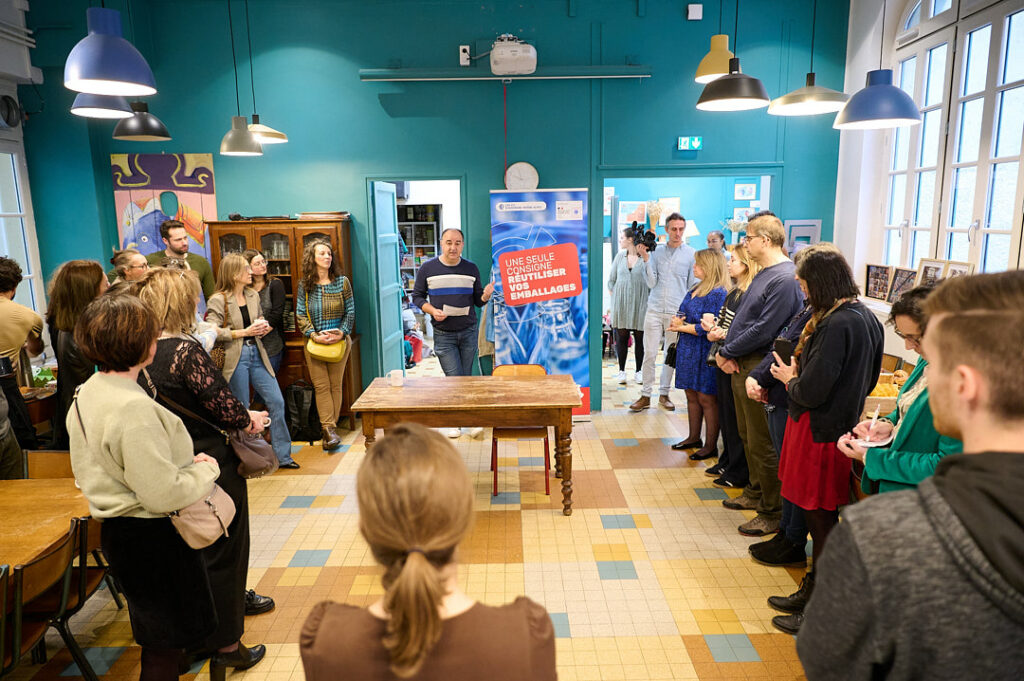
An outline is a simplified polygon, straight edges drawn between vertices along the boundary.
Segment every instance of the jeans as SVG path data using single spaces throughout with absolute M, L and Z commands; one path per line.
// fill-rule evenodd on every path
M 806 544 L 808 529 L 802 509 L 782 497 L 782 513 L 780 523 L 780 529 L 789 541 L 795 544 L 802 546 Z M 784 439 L 786 423 L 788 419 L 788 410 L 777 406 L 771 411 L 766 410 L 769 432 L 773 443 L 780 458 Z
M 660 343 L 664 340 L 664 347 L 666 351 L 671 343 L 676 341 L 678 334 L 666 330 L 674 314 L 648 311 L 645 316 L 643 333 L 644 357 L 641 370 L 643 383 L 640 395 L 651 397 L 655 379 L 655 363 Z M 669 395 L 674 373 L 674 365 L 663 364 L 661 373 L 659 390 L 661 395 L 665 396 Z
M 477 325 L 475 324 L 470 327 L 460 331 L 450 332 L 434 327 L 434 350 L 446 376 L 469 376 L 473 374 L 473 367 L 478 348 L 478 332 Z
M 292 462 L 291 449 L 291 439 L 286 422 L 284 399 L 276 380 L 267 370 L 263 363 L 257 346 L 243 344 L 238 363 L 229 381 L 231 391 L 248 409 L 250 402 L 250 384 L 262 396 L 271 420 L 271 444 L 280 464 L 286 464 Z

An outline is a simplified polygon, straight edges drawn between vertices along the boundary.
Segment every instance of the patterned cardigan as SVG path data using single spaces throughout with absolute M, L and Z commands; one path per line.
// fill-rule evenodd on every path
M 355 308 L 352 288 L 348 278 L 343 275 L 325 285 L 317 284 L 307 295 L 302 282 L 299 283 L 296 297 L 297 304 L 296 321 L 298 328 L 306 338 L 316 331 L 335 328 L 347 335 L 352 334 L 355 318 Z

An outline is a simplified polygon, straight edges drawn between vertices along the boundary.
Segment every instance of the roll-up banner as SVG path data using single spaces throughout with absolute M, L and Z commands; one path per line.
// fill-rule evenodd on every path
M 551 189 L 528 191 L 491 191 L 492 272 L 495 282 L 494 305 L 495 364 L 540 364 L 551 374 L 570 374 L 583 392 L 583 407 L 573 413 L 590 413 L 590 398 L 587 291 L 589 254 L 587 244 L 588 218 L 588 189 Z

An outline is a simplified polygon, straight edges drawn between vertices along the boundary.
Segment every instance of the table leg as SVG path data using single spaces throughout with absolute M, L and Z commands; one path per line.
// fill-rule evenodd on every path
M 561 470 L 561 478 L 563 514 L 567 516 L 572 514 L 572 466 L 571 439 L 572 423 L 570 410 L 566 410 L 564 414 L 560 415 L 558 424 L 555 428 L 556 443 L 555 447 L 556 455 L 556 466 Z
M 365 439 L 365 444 L 367 448 L 375 441 L 375 430 L 374 421 L 372 413 L 365 412 L 361 414 L 362 428 Z

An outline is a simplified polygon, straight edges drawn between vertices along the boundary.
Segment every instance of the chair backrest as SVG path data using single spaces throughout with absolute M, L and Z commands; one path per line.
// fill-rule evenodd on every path
M 7 649 L 8 641 L 7 631 L 9 623 L 8 604 L 9 574 L 9 565 L 0 565 L 0 617 L 0 659 L 0 676 L 4 675 L 14 664 L 5 664 L 7 656 L 11 654 Z
M 882 363 L 881 367 L 883 371 L 890 372 L 890 373 L 900 368 L 902 364 L 902 360 L 899 356 L 888 354 L 883 354 Z
M 507 364 L 495 366 L 492 373 L 495 376 L 522 376 L 547 375 L 546 369 L 543 366 L 535 364 Z
M 66 450 L 25 450 L 28 470 L 28 478 L 35 479 L 74 478 L 70 458 L 70 452 Z

